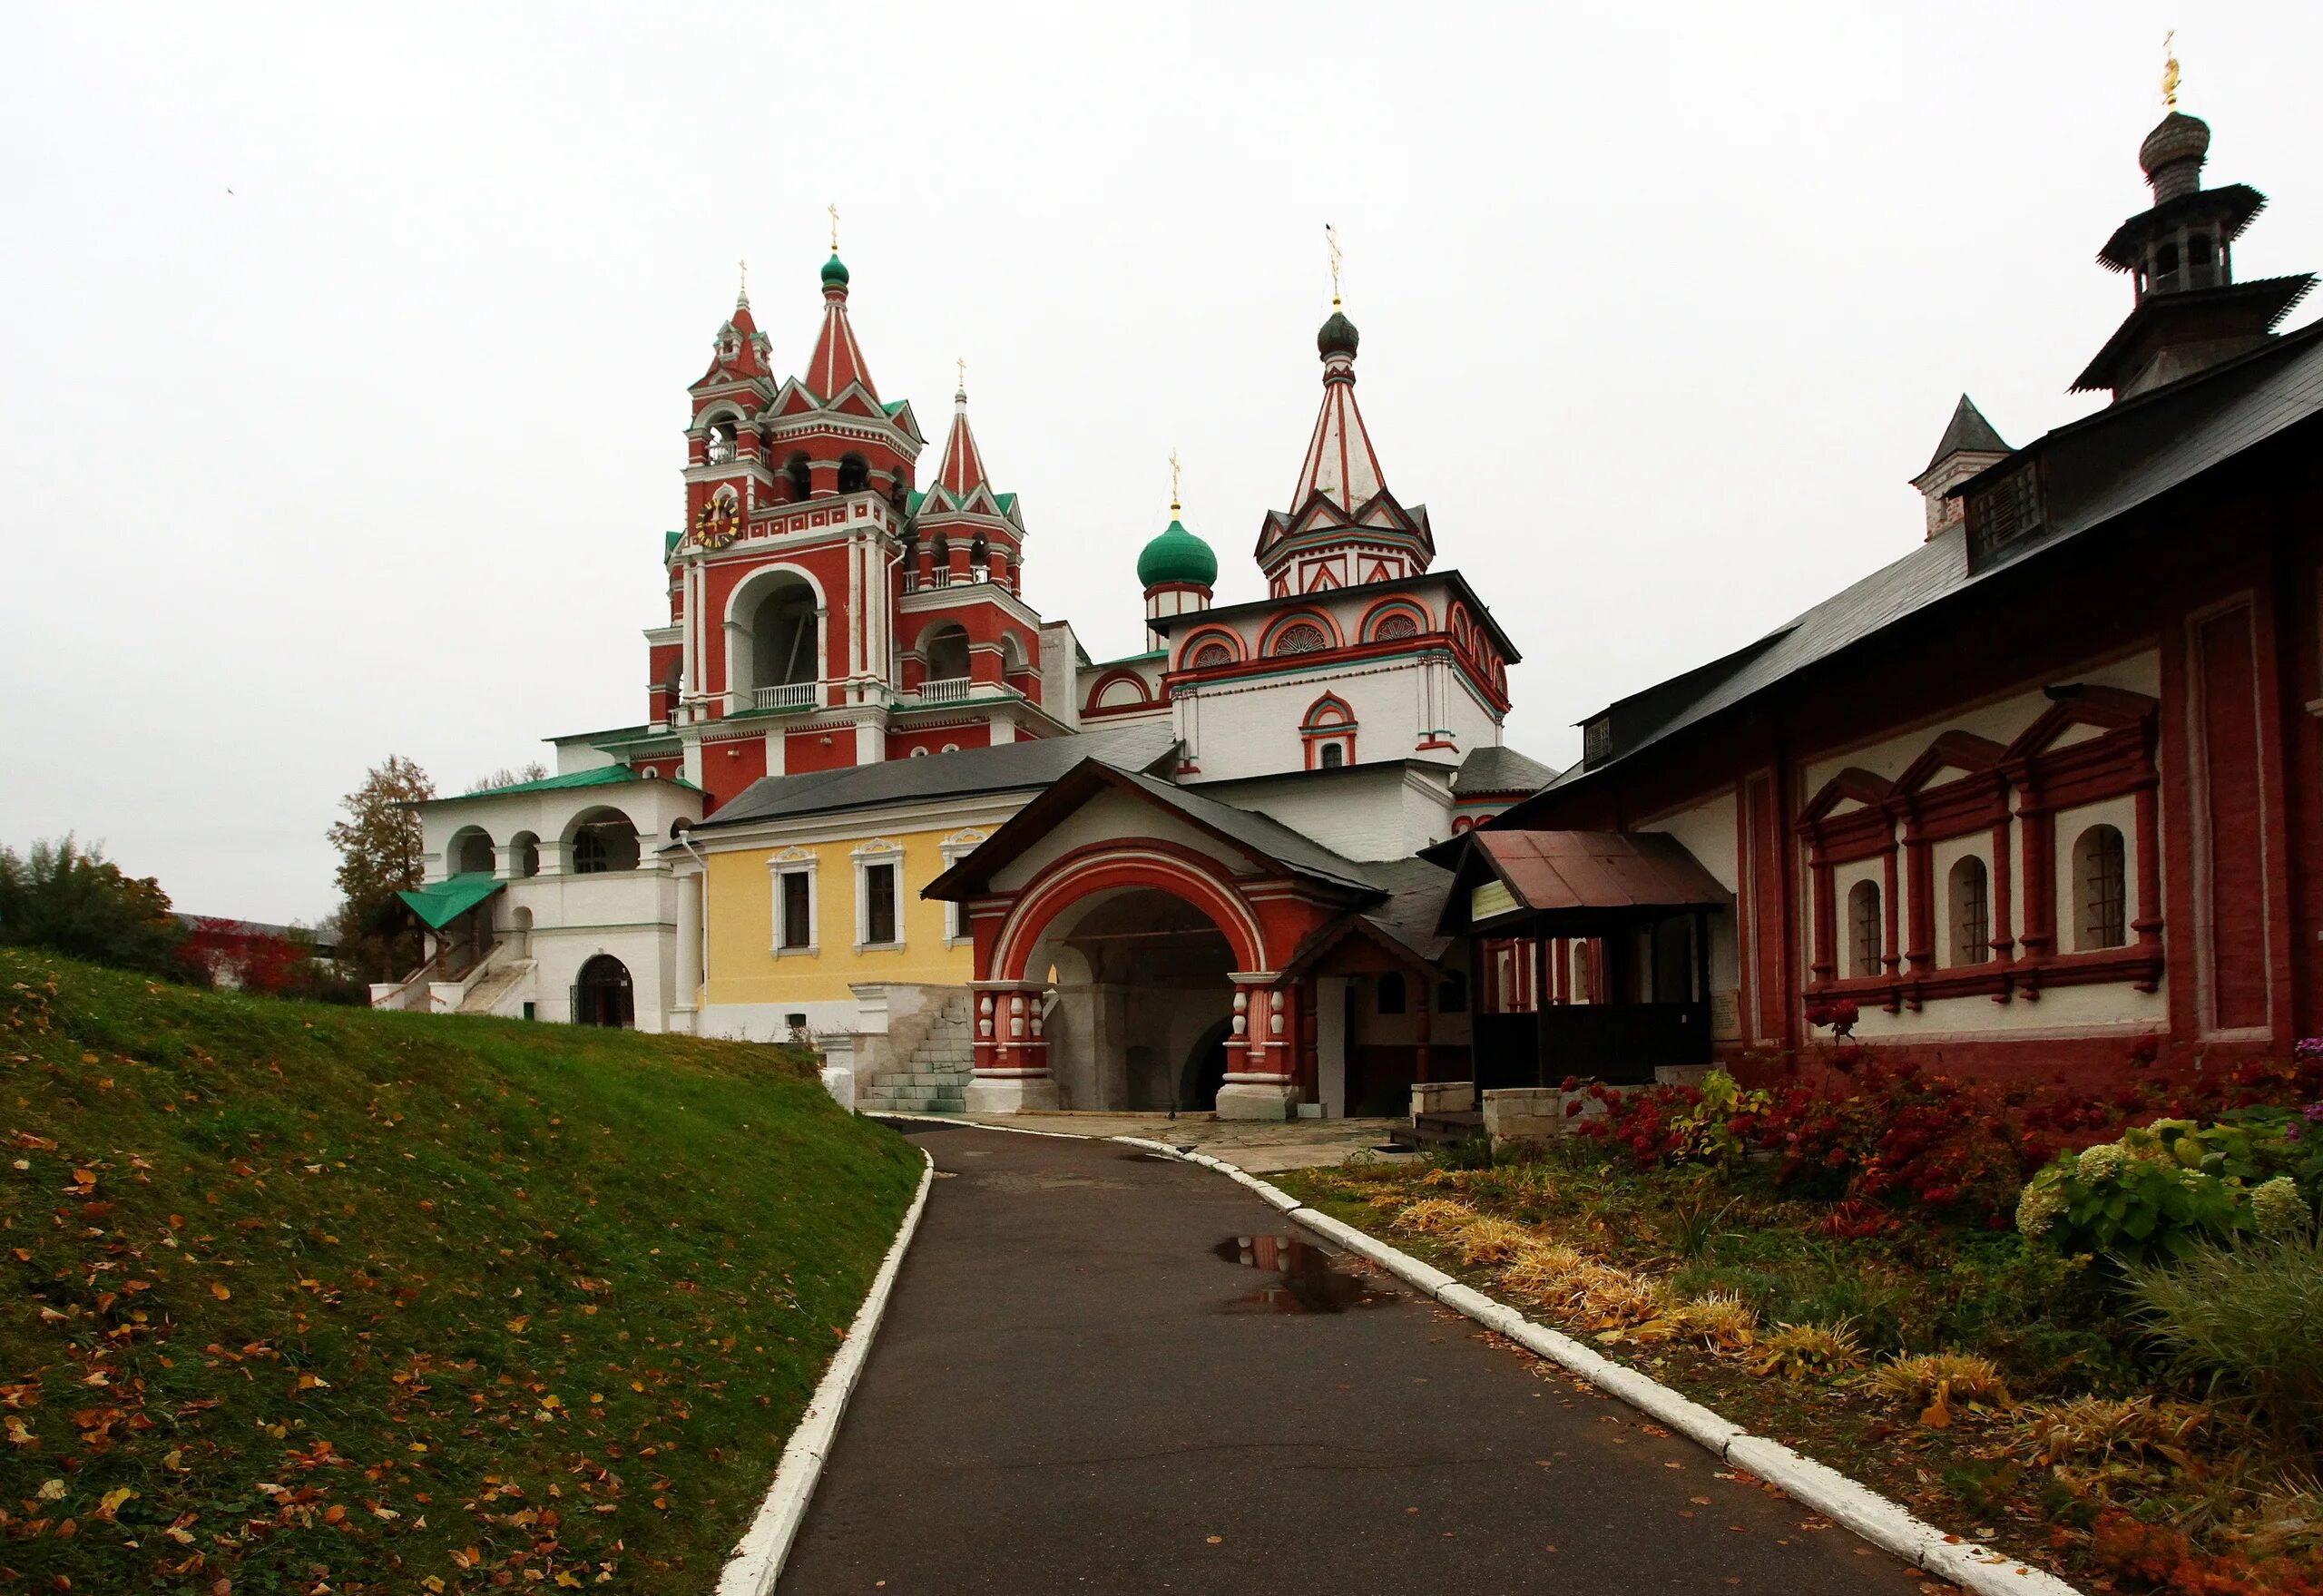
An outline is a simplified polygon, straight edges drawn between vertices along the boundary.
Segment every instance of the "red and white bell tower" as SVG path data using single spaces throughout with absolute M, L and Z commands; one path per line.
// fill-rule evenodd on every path
M 799 376 L 777 377 L 745 292 L 715 336 L 711 367 L 690 388 L 684 526 L 666 545 L 670 623 L 648 631 L 650 725 L 598 744 L 623 763 L 691 779 L 709 791 L 713 809 L 762 776 L 801 773 L 1055 733 L 1072 727 L 1042 709 L 1042 621 L 1018 592 L 1025 527 L 1015 496 L 994 488 L 968 420 L 963 384 L 935 484 L 915 492 L 915 465 L 926 442 L 907 401 L 882 401 L 849 317 L 849 271 L 835 252 L 820 269 L 823 315 L 813 350 Z

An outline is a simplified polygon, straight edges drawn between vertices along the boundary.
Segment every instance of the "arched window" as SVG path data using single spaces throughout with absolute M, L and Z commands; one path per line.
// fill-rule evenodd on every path
M 514 875 L 519 878 L 530 878 L 538 876 L 540 866 L 540 853 L 537 837 L 533 832 L 519 832 L 511 840 L 510 846 L 515 854 Z
M 1983 858 L 1972 856 L 1956 860 L 1948 873 L 1949 944 L 1947 965 L 1974 965 L 1992 959 L 1988 870 Z
M 1407 1013 L 1407 1000 L 1406 980 L 1402 973 L 1389 972 L 1378 976 L 1376 988 L 1377 1012 L 1383 1015 L 1399 1015 Z
M 2092 951 L 2123 946 L 2127 940 L 2125 847 L 2122 832 L 2112 826 L 2101 824 L 2085 829 L 2076 840 L 2072 857 L 2076 951 Z
M 1200 644 L 1192 652 L 1187 662 L 1190 669 L 1203 669 L 1232 663 L 1232 651 L 1222 641 L 1210 640 Z
M 1882 925 L 1880 887 L 1872 881 L 1857 881 L 1848 892 L 1847 974 L 1857 978 L 1878 976 L 1882 968 Z
M 971 581 L 979 583 L 987 581 L 989 573 L 989 548 L 986 540 L 981 535 L 972 541 L 970 553 Z
M 2161 243 L 2156 251 L 2154 271 L 2157 281 L 2175 275 L 2179 266 L 2179 251 L 2177 244 L 2173 241 Z
M 450 850 L 452 874 L 492 874 L 495 868 L 495 855 L 493 838 L 479 829 L 467 829 L 456 837 Z
M 1465 972 L 1456 970 L 1446 973 L 1438 985 L 1437 1011 L 1448 1014 L 1467 1013 L 1468 1004 L 1467 978 Z
M 838 491 L 843 494 L 865 491 L 869 485 L 869 468 L 867 461 L 860 453 L 849 451 L 840 458 L 838 475 Z
M 1276 655 L 1294 655 L 1325 651 L 1328 646 L 1328 639 L 1321 628 L 1313 622 L 1299 622 L 1285 628 L 1277 637 L 1273 650 Z
M 1334 741 L 1323 745 L 1319 751 L 1318 764 L 1320 768 L 1330 769 L 1342 768 L 1345 763 L 1345 751 L 1343 744 Z
M 711 464 L 730 464 L 737 457 L 738 429 L 731 419 L 721 419 L 710 425 L 706 436 L 706 460 Z
M 640 864 L 641 851 L 638 837 L 630 820 L 617 810 L 596 810 L 582 818 L 575 825 L 572 843 L 573 871 L 576 874 L 597 874 L 635 870 Z
M 961 681 L 970 675 L 969 638 L 965 629 L 956 623 L 935 626 L 921 636 L 920 646 L 928 682 Z
M 803 451 L 791 453 L 785 464 L 784 470 L 788 482 L 790 499 L 795 502 L 807 500 L 812 493 L 811 462 L 809 455 Z
M 1407 610 L 1395 610 L 1379 618 L 1373 626 L 1371 633 L 1373 641 L 1384 641 L 1416 636 L 1419 631 L 1419 622 L 1413 613 Z

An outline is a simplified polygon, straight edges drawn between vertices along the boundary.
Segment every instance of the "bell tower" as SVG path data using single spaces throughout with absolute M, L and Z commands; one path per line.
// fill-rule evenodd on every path
M 2099 253 L 2100 264 L 2130 277 L 2133 289 L 2133 310 L 2072 387 L 2074 391 L 2110 390 L 2116 402 L 2178 379 L 2258 346 L 2312 288 L 2312 273 L 2236 282 L 2233 272 L 2232 246 L 2267 201 L 2264 195 L 2242 183 L 2204 190 L 2200 179 L 2212 133 L 2205 122 L 2177 110 L 2180 69 L 2173 54 L 2167 61 L 2162 81 L 2166 113 L 2140 146 L 2139 162 L 2154 199 L 2151 208 L 2124 220 Z

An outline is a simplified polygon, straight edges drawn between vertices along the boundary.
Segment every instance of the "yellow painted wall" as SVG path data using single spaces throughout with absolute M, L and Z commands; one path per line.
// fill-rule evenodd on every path
M 905 937 L 902 950 L 853 951 L 857 920 L 855 849 L 872 838 L 865 836 L 797 847 L 818 860 L 816 906 L 818 954 L 773 955 L 775 886 L 769 862 L 792 846 L 713 853 L 707 858 L 708 1004 L 848 1001 L 851 983 L 885 982 L 962 985 L 973 978 L 973 949 L 965 943 L 947 950 L 944 940 L 946 904 L 920 897 L 921 890 L 946 868 L 941 841 L 956 828 L 913 833 L 883 832 L 880 837 L 904 847 L 898 902 Z

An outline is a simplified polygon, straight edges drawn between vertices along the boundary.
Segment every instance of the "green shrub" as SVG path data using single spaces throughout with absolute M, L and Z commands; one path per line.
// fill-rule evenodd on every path
M 2255 1230 L 2283 1234 L 2302 1229 L 2323 1182 L 2323 1137 L 2307 1136 L 2305 1117 L 2279 1108 L 2230 1110 L 2209 1126 L 2184 1120 L 2163 1120 L 2123 1132 L 2120 1140 L 2060 1156 L 2028 1182 L 2019 1199 L 2016 1222 L 2025 1236 L 2067 1253 L 2089 1252 L 2133 1263 L 2185 1255 L 2197 1246 Z
M 2249 1395 L 2260 1417 L 2287 1444 L 2309 1452 L 2323 1443 L 2323 1253 L 2312 1234 L 2294 1237 L 2247 1239 L 2233 1246 L 2208 1243 L 2192 1246 L 2176 1261 L 2137 1267 L 2129 1273 L 2130 1289 L 2147 1332 L 2182 1369 Z

